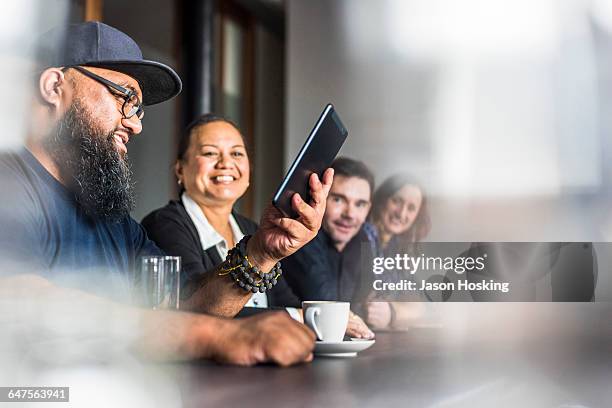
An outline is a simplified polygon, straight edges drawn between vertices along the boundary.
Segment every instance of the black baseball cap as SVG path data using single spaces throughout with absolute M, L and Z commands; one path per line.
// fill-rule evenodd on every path
M 173 69 L 162 63 L 143 59 L 142 52 L 134 40 L 119 30 L 101 22 L 91 21 L 54 28 L 40 38 L 38 57 L 39 61 L 44 67 L 57 67 L 86 66 L 104 68 L 120 72 L 130 76 L 138 82 L 143 93 L 143 105 L 152 105 L 165 101 L 177 95 L 182 89 L 181 79 Z

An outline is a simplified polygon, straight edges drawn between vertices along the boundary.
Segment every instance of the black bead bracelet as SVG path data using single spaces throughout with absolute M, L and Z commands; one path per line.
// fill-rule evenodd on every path
M 277 261 L 272 270 L 266 273 L 251 264 L 246 254 L 246 250 L 248 241 L 252 236 L 246 234 L 238 243 L 235 247 L 229 250 L 226 259 L 221 266 L 219 276 L 228 275 L 235 282 L 237 286 L 248 292 L 257 293 L 263 293 L 277 284 L 278 280 L 282 274 L 281 264 Z

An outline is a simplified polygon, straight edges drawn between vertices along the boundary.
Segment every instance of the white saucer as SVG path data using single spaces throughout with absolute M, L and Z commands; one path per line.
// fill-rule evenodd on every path
M 316 341 L 314 353 L 318 356 L 331 357 L 355 357 L 357 353 L 370 347 L 375 343 L 374 339 L 370 340 L 353 338 L 349 341 L 333 342 Z

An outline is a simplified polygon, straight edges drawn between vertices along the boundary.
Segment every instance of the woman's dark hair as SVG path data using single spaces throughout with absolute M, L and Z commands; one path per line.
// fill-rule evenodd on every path
M 370 199 L 374 193 L 375 183 L 375 179 L 373 174 L 367 166 L 366 164 L 360 161 L 344 157 L 338 157 L 333 162 L 331 166 L 334 170 L 334 176 L 354 177 L 363 179 L 368 182 L 370 189 Z
M 178 146 L 177 156 L 177 160 L 183 160 L 185 154 L 189 147 L 191 139 L 192 132 L 196 129 L 207 124 L 215 122 L 224 122 L 229 124 L 235 128 L 241 136 L 248 153 L 248 148 L 246 145 L 246 141 L 237 125 L 233 121 L 226 117 L 213 113 L 207 113 L 198 117 L 188 124 L 181 136 Z
M 372 208 L 370 215 L 371 220 L 375 225 L 381 220 L 384 209 L 389 199 L 398 191 L 407 185 L 413 185 L 420 189 L 422 196 L 422 200 L 420 209 L 411 227 L 404 233 L 397 237 L 400 245 L 408 245 L 417 243 L 427 236 L 431 228 L 431 220 L 428 212 L 426 195 L 424 190 L 416 180 L 408 174 L 400 173 L 391 176 L 384 181 L 378 188 L 374 194 Z

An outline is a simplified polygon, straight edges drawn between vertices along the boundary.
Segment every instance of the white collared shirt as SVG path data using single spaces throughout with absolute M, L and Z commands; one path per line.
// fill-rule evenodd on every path
M 203 251 L 214 246 L 219 254 L 222 260 L 226 259 L 229 248 L 226 241 L 210 224 L 205 215 L 197 203 L 185 192 L 181 195 L 181 199 L 187 212 L 194 224 L 198 233 Z M 265 293 L 254 293 L 245 306 L 265 308 L 268 307 L 268 301 Z M 233 215 L 234 214 L 230 214 L 230 225 L 235 243 L 238 243 L 244 236 Z

